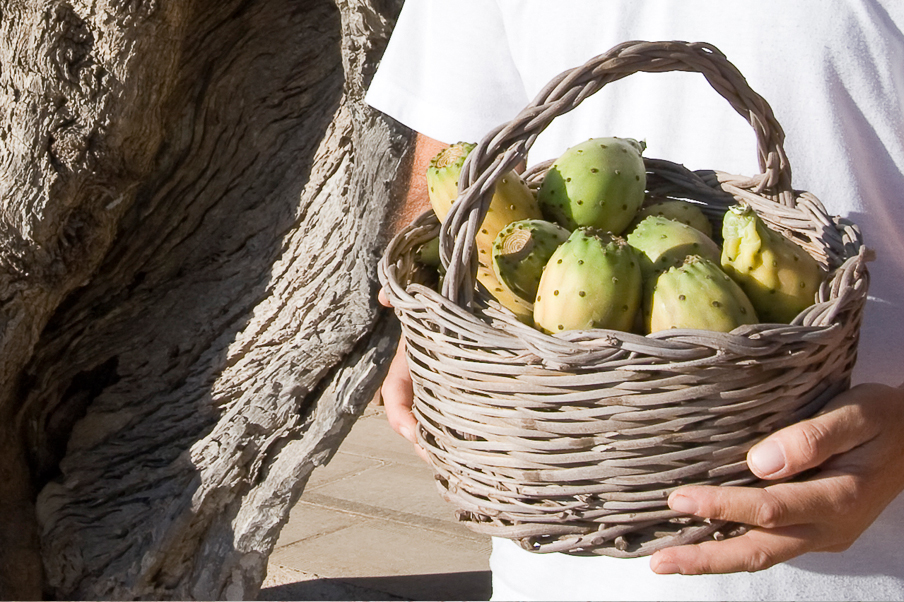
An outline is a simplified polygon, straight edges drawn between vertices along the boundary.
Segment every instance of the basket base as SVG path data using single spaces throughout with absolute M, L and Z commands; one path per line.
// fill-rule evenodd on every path
M 626 525 L 600 526 L 599 530 L 591 532 L 562 533 L 569 528 L 563 525 L 551 526 L 550 531 L 560 531 L 555 534 L 537 534 L 538 525 L 504 525 L 497 522 L 475 522 L 468 512 L 458 511 L 458 518 L 471 530 L 495 537 L 511 539 L 526 551 L 540 554 L 561 553 L 576 556 L 604 556 L 620 558 L 634 558 L 648 556 L 659 550 L 671 547 L 699 543 L 708 539 L 719 541 L 741 535 L 749 530 L 746 525 L 721 521 L 711 521 L 689 517 L 672 519 L 668 521 L 651 521 Z

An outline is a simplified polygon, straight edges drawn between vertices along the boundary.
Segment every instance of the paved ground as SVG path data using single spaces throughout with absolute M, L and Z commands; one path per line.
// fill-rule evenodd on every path
M 452 507 L 438 495 L 429 467 L 418 458 L 409 444 L 390 430 L 380 407 L 370 406 L 354 427 L 330 463 L 315 471 L 283 531 L 272 556 L 259 600 L 487 600 L 490 594 L 489 538 L 472 533 L 455 521 Z

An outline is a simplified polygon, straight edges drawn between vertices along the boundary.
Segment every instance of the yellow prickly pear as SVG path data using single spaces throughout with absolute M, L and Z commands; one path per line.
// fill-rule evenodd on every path
M 669 269 L 658 276 L 652 289 L 652 294 L 645 307 L 647 331 L 651 333 L 672 328 L 689 328 L 725 332 L 729 332 L 741 325 L 758 323 L 754 307 L 739 286 L 712 261 L 702 257 L 693 255 L 686 258 L 682 264 Z
M 532 314 L 532 303 L 519 298 L 501 284 L 491 268 L 492 245 L 499 232 L 511 222 L 524 219 L 539 219 L 541 215 L 536 199 L 521 177 L 511 170 L 497 181 L 494 193 L 487 213 L 475 240 L 478 252 L 478 266 L 477 280 L 505 307 L 511 311 L 522 321 L 530 323 Z M 438 219 L 443 222 L 458 196 L 459 177 L 465 160 L 476 145 L 472 143 L 458 142 L 437 153 L 432 159 L 426 173 L 429 200 Z
M 428 189 L 428 196 L 432 207 L 440 222 L 444 221 L 452 205 L 458 196 L 459 176 L 465 160 L 468 155 L 477 145 L 466 142 L 459 142 L 445 148 L 432 157 L 426 172 L 426 181 Z
M 532 323 L 533 309 L 533 303 L 529 302 L 514 294 L 506 287 L 501 283 L 492 270 L 482 265 L 478 265 L 477 281 L 484 286 L 491 295 L 504 307 L 511 311 L 520 321 L 530 325 Z
M 747 205 L 738 205 L 730 208 L 723 218 L 723 242 L 721 264 L 726 273 L 737 281 L 750 299 L 762 322 L 789 323 L 804 309 L 814 303 L 816 294 L 825 274 L 818 262 L 801 247 L 791 240 L 767 227 L 763 220 Z
M 522 178 L 515 171 L 510 171 L 498 179 L 489 208 L 476 238 L 479 262 L 486 267 L 491 266 L 491 253 L 493 242 L 500 231 L 513 221 L 528 219 L 541 219 L 541 213 L 535 197 Z M 471 143 L 459 142 L 442 150 L 431 159 L 426 175 L 430 203 L 440 222 L 444 221 L 452 205 L 458 197 L 458 186 L 461 170 L 465 160 L 476 145 Z
M 579 228 L 553 253 L 542 274 L 534 306 L 534 321 L 537 328 L 547 333 L 598 328 L 631 331 L 641 302 L 642 288 L 640 268 L 635 251 L 622 238 L 589 228 Z

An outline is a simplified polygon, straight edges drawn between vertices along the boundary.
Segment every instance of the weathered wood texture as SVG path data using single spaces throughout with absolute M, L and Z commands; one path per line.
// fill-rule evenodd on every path
M 384 242 L 397 172 L 408 148 L 409 132 L 364 106 L 363 93 L 388 37 L 401 0 L 166 0 L 120 3 L 109 0 L 23 2 L 0 0 L 0 429 L 4 484 L 0 535 L 21 566 L 3 582 L 5 598 L 30 592 L 28 519 L 36 514 L 46 595 L 74 599 L 254 598 L 278 533 L 313 468 L 327 461 L 377 387 L 397 335 L 394 320 L 375 305 L 375 266 Z

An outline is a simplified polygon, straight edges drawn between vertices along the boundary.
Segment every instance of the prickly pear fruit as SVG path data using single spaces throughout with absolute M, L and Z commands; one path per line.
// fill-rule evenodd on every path
M 681 263 L 688 255 L 700 255 L 716 263 L 720 261 L 721 250 L 713 240 L 697 229 L 674 220 L 659 216 L 652 215 L 643 219 L 626 237 L 628 243 L 640 252 L 640 262 L 642 273 L 645 279 L 653 278 L 655 273 L 666 270 Z
M 818 262 L 796 243 L 768 227 L 751 207 L 744 205 L 730 207 L 723 219 L 723 245 L 721 257 L 721 264 L 726 273 L 737 281 L 750 299 L 763 322 L 790 323 L 798 313 L 815 302 L 816 293 L 826 274 Z
M 414 257 L 416 261 L 427 266 L 437 268 L 441 267 L 439 248 L 439 238 L 436 236 L 421 244 L 415 251 Z
M 570 230 L 580 227 L 592 227 L 618 234 L 622 233 L 632 220 L 643 201 L 646 183 L 646 172 L 641 154 L 645 145 L 634 140 L 615 138 L 594 138 L 571 147 L 550 166 L 538 190 L 538 201 L 546 219 L 556 222 Z
M 632 229 L 646 217 L 652 215 L 660 216 L 680 222 L 695 228 L 711 238 L 713 237 L 713 225 L 700 208 L 691 202 L 680 200 L 667 200 L 654 203 L 640 208 L 628 230 Z
M 544 220 L 520 220 L 510 224 L 499 233 L 494 244 L 492 253 L 493 269 L 497 277 L 512 293 L 532 303 L 536 296 L 537 289 L 543 269 L 556 248 L 568 239 L 570 232 L 558 225 Z
M 690 328 L 724 332 L 729 332 L 741 325 L 757 323 L 757 316 L 753 305 L 738 285 L 714 262 L 702 257 L 691 255 L 681 265 L 672 267 L 658 276 L 652 289 L 651 299 L 645 300 L 645 317 L 649 333 L 672 328 Z
M 520 321 L 532 325 L 533 303 L 526 301 L 514 294 L 503 285 L 498 279 L 492 270 L 482 265 L 478 265 L 477 281 L 486 288 L 489 293 L 504 307 L 511 311 Z
M 445 148 L 432 157 L 426 172 L 426 181 L 428 189 L 428 196 L 432 207 L 440 222 L 444 221 L 453 203 L 458 197 L 459 176 L 465 160 L 468 155 L 477 145 L 473 143 L 459 142 Z
M 439 241 L 438 237 L 434 237 L 419 245 L 415 250 L 414 255 L 414 260 L 410 274 L 411 281 L 428 287 L 434 290 L 439 290 L 444 276 L 444 270 L 439 257 Z
M 641 302 L 642 288 L 640 268 L 636 253 L 622 238 L 591 228 L 579 228 L 553 253 L 542 274 L 534 306 L 534 321 L 537 328 L 548 333 L 597 328 L 602 328 L 626 331 L 631 331 Z
M 479 262 L 488 268 L 491 264 L 491 255 L 493 242 L 500 231 L 511 222 L 524 219 L 540 219 L 542 215 L 534 195 L 520 176 L 515 171 L 509 171 L 497 180 L 495 190 L 487 213 L 476 238 Z M 471 143 L 459 142 L 437 153 L 431 160 L 426 175 L 428 194 L 432 207 L 440 222 L 444 221 L 452 205 L 458 197 L 458 183 L 464 161 L 476 145 Z

